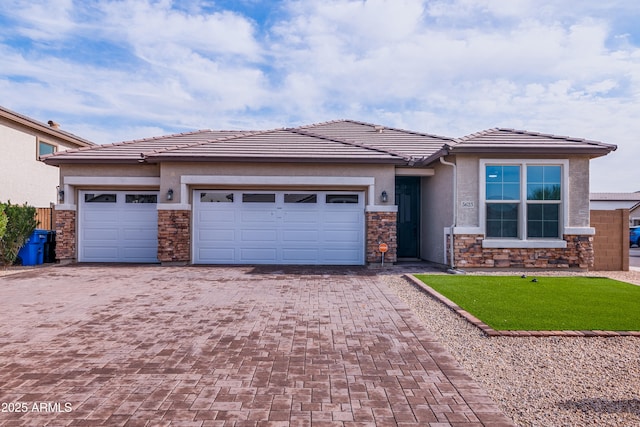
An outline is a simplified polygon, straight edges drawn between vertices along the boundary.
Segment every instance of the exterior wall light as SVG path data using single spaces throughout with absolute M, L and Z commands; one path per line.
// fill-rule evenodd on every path
M 59 203 L 64 203 L 64 190 L 59 190 L 58 193 L 58 199 Z
M 167 191 L 166 198 L 169 201 L 173 200 L 173 193 L 174 195 L 173 189 L 170 189 Z
M 381 202 L 386 203 L 387 203 L 388 199 L 388 195 L 386 191 L 382 191 L 381 196 Z

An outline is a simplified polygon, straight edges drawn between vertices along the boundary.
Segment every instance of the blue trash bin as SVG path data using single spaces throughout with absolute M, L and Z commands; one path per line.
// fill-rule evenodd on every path
M 47 238 L 47 230 L 36 229 L 29 237 L 24 246 L 19 250 L 18 256 L 22 261 L 22 265 L 38 265 L 43 264 L 44 256 L 44 248 Z

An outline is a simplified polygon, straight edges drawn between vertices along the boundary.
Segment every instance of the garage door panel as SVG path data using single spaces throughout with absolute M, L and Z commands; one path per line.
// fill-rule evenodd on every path
M 249 242 L 247 243 L 256 242 L 274 242 L 277 238 L 277 231 L 275 230 L 244 229 L 246 230 L 241 230 L 240 234 L 242 242 Z
M 118 261 L 118 251 L 117 247 L 113 247 L 105 246 L 109 243 L 104 241 L 104 245 L 90 246 L 85 246 L 82 251 L 82 253 L 86 258 L 91 259 L 100 259 L 104 262 L 114 262 Z
M 291 264 L 311 264 L 316 263 L 319 258 L 320 251 L 317 249 L 313 249 L 287 248 L 283 248 L 282 252 L 283 254 L 283 262 Z
M 236 258 L 235 254 L 235 250 L 231 248 L 208 248 L 198 250 L 200 259 L 214 259 L 218 261 L 218 263 L 226 263 L 230 264 L 234 263 Z
M 244 262 L 255 263 L 276 263 L 277 259 L 277 250 L 274 248 L 241 248 L 239 252 L 240 254 L 240 260 Z
M 229 263 L 248 264 L 364 264 L 364 193 L 316 191 L 295 193 L 287 191 L 226 191 L 233 196 L 233 203 L 208 203 L 199 197 L 200 193 L 215 194 L 220 190 L 199 190 L 194 193 L 193 262 L 205 264 Z M 215 246 L 225 246 L 227 250 L 220 250 Z
M 323 233 L 323 241 L 330 243 L 348 243 L 350 244 L 361 241 L 359 233 L 355 231 L 343 230 L 330 230 Z
M 318 242 L 319 240 L 320 233 L 318 230 L 298 229 L 294 229 L 290 230 L 283 230 L 282 234 L 282 238 L 283 242 Z
M 211 229 L 207 230 L 199 230 L 198 233 L 199 239 L 204 242 L 234 242 L 236 238 L 236 234 L 234 230 L 226 229 Z

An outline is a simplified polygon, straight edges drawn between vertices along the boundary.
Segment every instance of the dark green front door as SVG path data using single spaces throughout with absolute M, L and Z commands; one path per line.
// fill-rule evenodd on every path
M 395 186 L 395 202 L 398 207 L 397 224 L 397 256 L 401 258 L 419 258 L 420 212 L 420 177 L 411 177 L 397 176 Z

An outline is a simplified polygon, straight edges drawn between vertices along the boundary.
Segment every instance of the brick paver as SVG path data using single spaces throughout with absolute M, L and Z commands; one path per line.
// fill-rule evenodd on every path
M 145 426 L 448 426 L 513 426 L 481 388 L 461 368 L 400 300 L 367 269 L 242 267 L 73 266 L 47 268 L 0 277 L 0 425 Z

